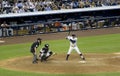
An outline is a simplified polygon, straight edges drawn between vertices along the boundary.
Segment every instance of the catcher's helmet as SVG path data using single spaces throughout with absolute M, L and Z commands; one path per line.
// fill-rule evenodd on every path
M 48 47 L 49 47 L 49 44 L 46 44 L 43 46 Z

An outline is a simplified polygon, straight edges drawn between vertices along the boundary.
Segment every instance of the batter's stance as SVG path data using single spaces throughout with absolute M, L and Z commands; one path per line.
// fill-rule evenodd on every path
M 82 54 L 79 50 L 78 46 L 77 45 L 77 38 L 75 34 L 70 35 L 72 36 L 67 36 L 66 39 L 68 39 L 70 41 L 70 45 L 66 58 L 67 61 L 73 49 L 79 54 L 83 61 L 84 60 L 85 60 L 84 56 Z
M 37 49 L 41 43 L 41 38 L 37 38 L 37 41 L 32 44 L 30 50 L 30 51 L 33 55 L 33 63 L 32 61 L 33 64 L 37 63 L 37 52 L 36 54 Z

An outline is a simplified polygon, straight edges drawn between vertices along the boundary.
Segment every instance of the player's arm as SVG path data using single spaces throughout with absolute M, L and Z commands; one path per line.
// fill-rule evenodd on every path
M 67 36 L 66 39 L 70 40 L 71 38 L 71 36 Z
M 76 43 L 76 40 L 69 39 L 71 40 L 69 41 L 73 43 L 73 44 Z
M 35 52 L 36 55 L 37 51 L 38 46 L 37 44 L 34 48 Z
M 43 47 L 40 51 L 40 53 L 44 53 L 44 49 Z

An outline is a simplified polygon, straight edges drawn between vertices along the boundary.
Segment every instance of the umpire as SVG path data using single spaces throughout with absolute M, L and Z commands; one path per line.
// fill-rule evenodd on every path
M 41 46 L 41 38 L 37 38 L 37 41 L 32 44 L 30 50 L 30 51 L 33 55 L 33 63 L 32 61 L 33 64 L 37 63 L 37 56 L 36 52 L 38 47 L 39 47 L 40 44 Z

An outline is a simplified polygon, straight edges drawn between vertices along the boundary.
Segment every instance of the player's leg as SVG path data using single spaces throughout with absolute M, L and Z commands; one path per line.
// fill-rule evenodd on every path
M 73 47 L 70 47 L 67 54 L 66 59 L 67 61 L 73 49 Z
M 39 58 L 41 61 L 41 54 L 43 53 L 39 53 Z
M 80 54 L 79 54 L 83 61 L 84 59 L 85 61 L 85 58 L 82 53 Z
M 50 53 L 49 51 L 46 55 L 45 61 L 54 53 L 50 51 Z
M 45 61 L 46 55 L 47 54 L 41 53 L 41 62 Z
M 82 60 L 85 60 L 85 58 L 81 52 L 80 51 L 78 47 L 73 48 L 75 49 L 80 56 Z
M 37 63 L 37 56 L 33 51 L 32 55 L 33 53 L 33 63 Z

